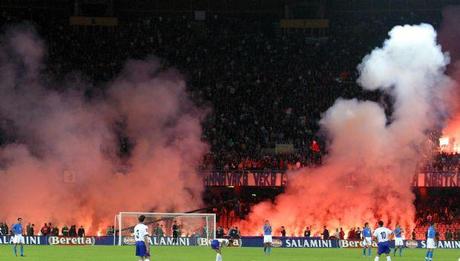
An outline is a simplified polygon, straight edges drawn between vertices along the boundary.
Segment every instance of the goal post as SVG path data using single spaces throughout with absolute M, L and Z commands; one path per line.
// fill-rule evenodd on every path
M 148 227 L 153 244 L 160 242 L 169 245 L 180 245 L 185 239 L 188 245 L 199 245 L 198 241 L 204 239 L 208 242 L 216 237 L 216 214 L 210 213 L 167 213 L 145 212 L 119 212 L 115 217 L 115 222 L 114 245 L 126 245 L 133 244 L 133 233 L 134 227 L 138 222 L 138 216 L 143 215 L 146 217 L 144 222 Z M 175 226 L 175 231 L 172 230 Z

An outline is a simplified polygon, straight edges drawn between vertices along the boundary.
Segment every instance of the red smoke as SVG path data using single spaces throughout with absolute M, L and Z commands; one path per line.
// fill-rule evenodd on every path
M 82 83 L 70 82 L 59 83 L 66 91 L 51 91 L 52 87 L 43 71 L 44 44 L 31 29 L 15 29 L 7 33 L 0 48 L 0 117 L 7 123 L 1 124 L 7 135 L 17 140 L 0 148 L 0 220 L 12 222 L 18 217 L 23 217 L 25 221 L 38 224 L 49 221 L 58 224 L 82 224 L 93 234 L 102 227 L 113 224 L 114 215 L 121 211 L 187 211 L 201 206 L 202 180 L 195 170 L 208 146 L 201 141 L 201 119 L 205 114 L 193 106 L 186 93 L 184 79 L 174 71 L 163 71 L 155 60 L 131 61 L 127 63 L 121 75 L 107 86 L 107 95 L 103 98 L 85 99 L 82 92 L 69 87 Z M 129 157 L 120 158 L 117 131 L 123 133 L 134 144 Z M 128 171 L 120 172 L 121 166 L 130 166 Z
M 263 221 L 268 218 L 276 230 L 283 225 L 290 235 L 301 235 L 306 226 L 312 226 L 316 236 L 326 225 L 332 233 L 338 227 L 346 228 L 361 226 L 367 221 L 372 225 L 381 219 L 392 228 L 397 222 L 409 231 L 414 225 L 415 210 L 413 205 L 414 197 L 411 189 L 417 163 L 425 151 L 423 145 L 427 139 L 427 130 L 431 129 L 439 122 L 437 113 L 445 109 L 438 100 L 446 90 L 450 81 L 443 73 L 449 60 L 436 43 L 436 33 L 430 25 L 424 24 L 415 26 L 398 26 L 392 29 L 382 47 L 376 49 L 366 56 L 358 67 L 360 74 L 358 82 L 364 89 L 372 90 L 379 89 L 392 96 L 394 100 L 394 110 L 389 122 L 381 105 L 370 101 L 347 100 L 339 99 L 323 114 L 320 124 L 329 137 L 328 154 L 322 166 L 315 168 L 308 168 L 289 173 L 289 182 L 285 193 L 277 197 L 274 203 L 265 202 L 255 206 L 248 219 L 239 224 L 246 234 L 260 234 Z

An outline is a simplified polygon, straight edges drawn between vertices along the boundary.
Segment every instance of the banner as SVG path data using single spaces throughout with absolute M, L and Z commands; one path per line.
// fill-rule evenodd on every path
M 248 187 L 283 187 L 287 185 L 288 181 L 288 174 L 281 171 L 256 171 L 236 170 L 234 171 L 218 171 L 204 172 L 204 185 L 209 187 L 220 186 Z M 421 172 L 414 175 L 412 185 L 415 187 L 460 187 L 460 172 Z
M 347 240 L 325 240 L 318 238 L 290 237 L 283 238 L 279 237 L 273 237 L 273 243 L 275 247 L 279 246 L 285 248 L 363 248 L 363 241 Z M 242 237 L 242 247 L 263 247 L 263 237 Z M 439 241 L 436 247 L 443 249 L 460 249 L 460 241 Z M 426 240 L 405 240 L 404 243 L 405 247 L 410 248 L 426 248 Z M 394 241 L 390 241 L 390 247 L 393 248 L 395 247 Z M 377 243 L 373 242 L 371 247 L 377 248 Z
M 339 248 L 338 240 L 323 240 L 319 238 L 290 237 L 283 238 L 281 237 L 273 237 L 273 243 L 272 243 L 275 247 L 292 248 Z M 263 246 L 263 237 L 242 237 L 242 247 L 259 247 Z
M 96 241 L 95 237 L 75 237 L 55 236 L 50 236 L 49 238 L 48 236 L 48 241 L 49 245 L 95 245 Z M 113 237 L 112 239 L 112 244 L 113 242 Z
M 338 241 L 340 249 L 341 248 L 361 248 L 365 245 L 363 245 L 363 241 L 349 240 L 340 240 Z M 376 248 L 377 247 L 377 243 L 373 241 L 372 243 L 372 247 Z M 394 247 L 394 241 L 390 241 L 390 245 L 393 249 Z
M 234 186 L 239 187 L 244 186 L 267 187 L 282 187 L 286 186 L 287 182 L 287 174 L 278 172 L 253 172 L 241 171 L 221 172 L 218 171 L 214 172 L 206 173 L 204 180 L 205 186 L 211 187 L 214 186 Z
M 24 236 L 24 243 L 27 245 L 47 245 L 48 243 L 47 239 L 46 237 L 36 236 Z M 11 236 L 0 236 L 0 245 L 8 244 L 12 244 L 13 237 Z
M 192 237 L 180 237 L 176 238 L 170 237 L 151 237 L 150 244 L 150 245 L 155 246 L 195 246 L 200 245 L 201 239 L 207 240 L 206 238 Z M 123 246 L 124 245 L 135 245 L 135 242 L 134 237 L 130 236 L 125 236 L 127 237 L 122 237 Z M 112 241 L 113 243 L 113 238 Z
M 325 240 L 318 238 L 290 237 L 273 237 L 273 246 L 285 248 L 362 248 L 362 241 L 346 240 Z M 89 237 L 71 237 L 53 236 L 49 237 L 41 236 L 25 236 L 25 245 L 65 245 L 69 246 L 94 245 L 114 245 L 114 236 Z M 180 237 L 175 240 L 171 237 L 151 237 L 151 246 L 202 246 L 209 247 L 211 241 L 207 238 L 193 237 Z M 228 242 L 227 247 L 263 247 L 263 237 L 257 236 L 255 237 L 243 237 L 238 240 L 219 239 Z M 437 242 L 437 248 L 442 249 L 460 249 L 460 241 L 447 241 L 443 240 Z M 404 245 L 408 248 L 426 248 L 426 240 L 405 240 Z M 0 245 L 12 244 L 13 236 L 0 236 Z M 122 237 L 123 245 L 134 245 L 135 242 L 133 237 Z M 394 249 L 394 241 L 390 241 L 390 246 Z M 118 244 L 118 237 L 115 237 L 115 244 Z M 378 247 L 374 241 L 372 247 Z
M 415 175 L 413 182 L 413 187 L 460 187 L 460 173 L 457 171 L 422 171 Z
M 460 249 L 460 241 L 441 241 L 437 242 L 437 248 L 446 249 Z M 418 248 L 426 248 L 426 241 L 424 240 L 422 241 L 418 241 Z
M 337 248 L 339 247 L 338 240 L 329 240 L 317 239 L 295 238 L 288 238 L 284 239 L 283 247 L 290 248 Z

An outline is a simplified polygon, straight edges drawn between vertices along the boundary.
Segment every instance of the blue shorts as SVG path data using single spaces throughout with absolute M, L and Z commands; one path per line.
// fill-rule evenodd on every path
M 147 253 L 147 246 L 146 248 L 145 242 L 141 241 L 136 241 L 136 256 L 140 257 L 144 257 L 149 256 Z
M 219 250 L 220 248 L 220 243 L 219 241 L 215 239 L 216 240 L 212 240 L 211 243 L 211 248 L 215 250 Z
M 378 255 L 385 254 L 383 253 L 388 254 L 390 253 L 390 242 L 388 241 L 384 242 L 382 242 L 378 243 Z

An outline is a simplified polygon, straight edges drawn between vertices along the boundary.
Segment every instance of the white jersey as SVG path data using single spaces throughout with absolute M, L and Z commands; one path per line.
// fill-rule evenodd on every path
M 145 236 L 148 236 L 148 227 L 144 224 L 140 223 L 136 225 L 134 229 L 134 235 L 135 241 L 143 241 L 145 240 Z
M 377 239 L 378 243 L 385 242 L 389 241 L 389 238 L 393 231 L 385 227 L 380 227 L 376 229 L 373 234 Z

